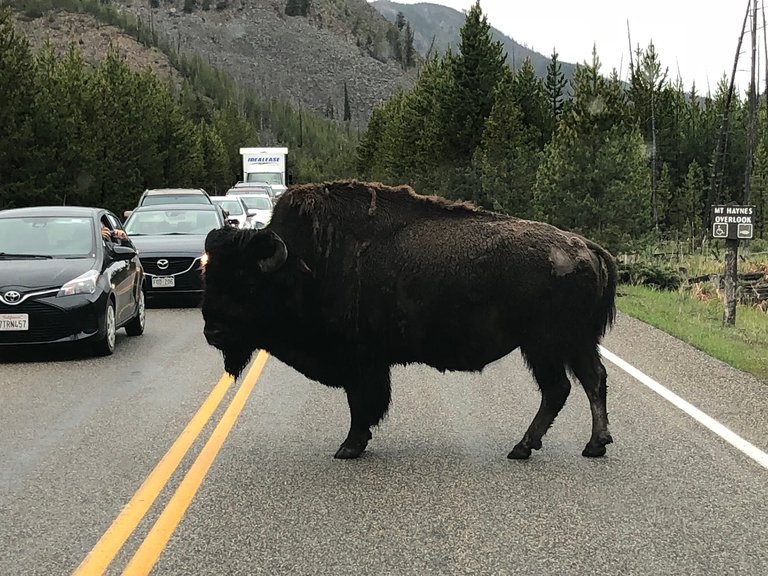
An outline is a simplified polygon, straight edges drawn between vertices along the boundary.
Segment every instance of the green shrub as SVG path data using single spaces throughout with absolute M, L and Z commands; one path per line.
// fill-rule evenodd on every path
M 653 286 L 665 290 L 678 290 L 683 281 L 680 272 L 666 266 L 661 266 L 646 262 L 624 263 L 618 262 L 619 282 L 625 284 L 649 286 Z

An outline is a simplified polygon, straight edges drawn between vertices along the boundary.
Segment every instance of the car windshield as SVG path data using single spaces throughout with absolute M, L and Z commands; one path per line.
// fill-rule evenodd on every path
M 214 202 L 221 206 L 223 210 L 227 211 L 231 215 L 243 215 L 243 210 L 241 204 L 236 200 L 215 200 Z
M 125 232 L 130 236 L 155 235 L 206 235 L 209 231 L 221 227 L 215 212 L 205 210 L 183 210 L 160 210 L 134 211 L 125 225 Z
M 1 257 L 48 257 L 71 258 L 91 256 L 94 252 L 94 230 L 91 218 L 85 217 L 40 216 L 36 217 L 22 217 L 0 218 L 0 251 Z
M 271 188 L 265 185 L 264 186 L 254 185 L 253 186 L 243 187 L 238 187 L 232 188 L 227 191 L 227 195 L 242 195 L 265 194 L 271 197 L 273 196 L 273 192 Z
M 209 204 L 211 203 L 208 197 L 202 194 L 164 194 L 160 195 L 146 195 L 142 203 L 143 206 L 149 205 L 172 204 Z
M 246 207 L 250 210 L 272 210 L 272 204 L 271 200 L 267 197 L 263 196 L 241 196 L 242 200 Z
M 252 183 L 260 182 L 265 183 L 271 185 L 282 185 L 282 173 L 248 173 L 246 178 L 246 182 L 254 182 Z

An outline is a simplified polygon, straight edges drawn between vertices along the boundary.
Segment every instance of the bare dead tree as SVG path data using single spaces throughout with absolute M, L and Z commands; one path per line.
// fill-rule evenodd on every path
M 748 0 L 747 7 L 737 45 L 732 72 L 723 110 L 718 138 L 713 154 L 710 169 L 710 184 L 704 213 L 705 231 L 711 228 L 711 214 L 709 209 L 719 198 L 721 189 L 723 173 L 723 164 L 725 155 L 729 130 L 731 105 L 733 96 L 736 73 L 743 39 L 753 0 Z
M 753 161 L 755 142 L 757 104 L 756 77 L 757 43 L 757 0 L 754 0 L 751 27 L 751 58 L 750 81 L 748 93 L 748 118 L 746 134 L 746 152 L 745 175 L 742 203 L 749 204 L 751 193 L 751 179 L 753 168 Z
M 749 0 L 747 15 L 751 9 L 752 15 L 750 27 L 751 37 L 751 73 L 748 92 L 748 115 L 746 135 L 746 147 L 745 174 L 743 196 L 743 203 L 747 203 L 750 195 L 750 184 L 752 169 L 756 110 L 757 105 L 756 84 L 757 22 L 757 0 Z M 736 320 L 738 275 L 737 270 L 739 239 L 726 239 L 725 273 L 724 278 L 725 304 L 724 317 L 723 321 L 726 326 L 734 326 Z
M 630 30 L 629 20 L 627 18 L 627 31 L 629 51 L 629 75 L 630 81 L 634 71 L 634 66 Z
M 765 91 L 766 105 L 768 110 L 768 32 L 766 29 L 766 25 L 765 4 L 763 3 L 761 7 L 763 30 L 764 41 L 763 44 L 764 64 L 765 68 Z M 766 129 L 768 130 L 768 126 Z M 767 120 L 768 122 L 768 115 Z
M 430 43 L 429 49 L 427 50 L 425 58 L 425 61 L 429 61 L 432 55 L 436 38 L 436 34 L 434 34 Z

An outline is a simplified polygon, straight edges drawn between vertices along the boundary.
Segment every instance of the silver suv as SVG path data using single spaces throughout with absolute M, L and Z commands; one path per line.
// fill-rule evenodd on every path
M 163 188 L 161 189 L 148 189 L 143 192 L 137 204 L 139 206 L 166 204 L 212 204 L 208 194 L 203 188 Z M 131 215 L 132 211 L 124 211 L 124 218 L 126 219 Z

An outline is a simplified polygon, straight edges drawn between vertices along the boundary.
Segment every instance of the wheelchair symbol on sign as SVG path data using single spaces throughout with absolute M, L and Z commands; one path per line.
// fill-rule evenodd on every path
M 728 235 L 728 223 L 718 223 L 713 225 L 713 238 L 726 238 Z

